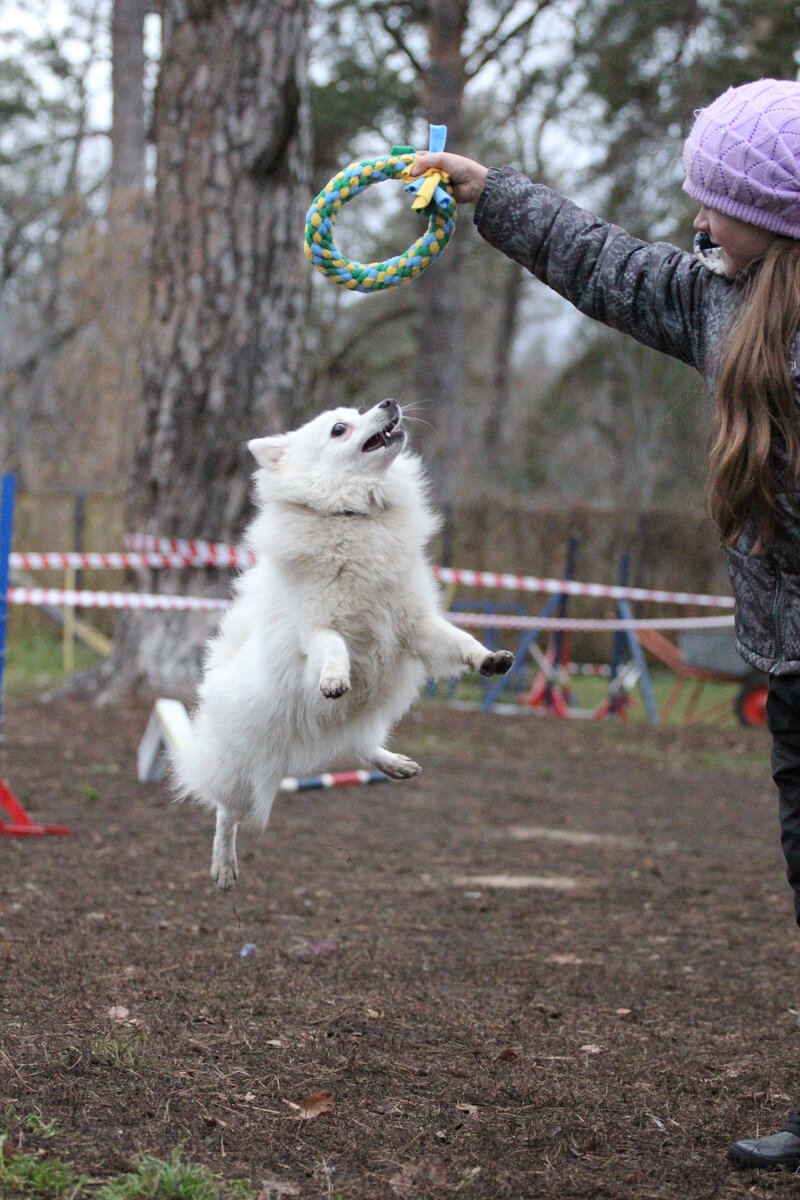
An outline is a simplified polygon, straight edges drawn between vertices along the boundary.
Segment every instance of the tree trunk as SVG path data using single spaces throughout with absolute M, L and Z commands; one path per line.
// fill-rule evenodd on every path
M 415 379 L 416 399 L 431 400 L 423 415 L 435 428 L 435 435 L 429 439 L 425 455 L 436 501 L 448 518 L 454 498 L 454 472 L 458 459 L 455 442 L 458 404 L 462 401 L 464 389 L 465 330 L 462 315 L 462 240 L 465 233 L 458 226 L 441 264 L 434 264 L 416 282 L 418 309 Z M 447 124 L 447 149 L 463 153 L 463 98 L 466 81 L 462 44 L 467 22 L 468 0 L 429 0 L 429 65 L 423 80 L 424 114 L 431 124 Z M 462 224 L 467 219 L 463 209 L 458 218 Z
M 284 0 L 164 0 L 162 58 L 155 113 L 157 165 L 152 258 L 151 316 L 144 365 L 144 434 L 137 453 L 129 499 L 129 526 L 138 532 L 229 541 L 237 537 L 246 518 L 252 468 L 246 448 L 248 438 L 288 428 L 306 377 L 304 334 L 310 279 L 302 248 L 302 218 L 309 198 L 310 122 L 307 83 L 307 4 Z M 146 691 L 186 691 L 196 682 L 200 646 L 215 621 L 182 615 L 131 614 L 119 622 L 104 697 L 115 696 L 135 685 Z M 151 575 L 139 579 L 140 588 L 211 593 L 215 583 L 198 570 L 168 579 Z
M 132 216 L 141 218 L 144 198 L 145 158 L 146 141 L 144 119 L 144 17 L 150 6 L 150 0 L 114 0 L 112 19 L 112 153 L 111 180 L 112 198 L 119 199 L 124 197 L 126 206 Z
M 523 270 L 516 262 L 503 264 L 500 313 L 498 332 L 494 343 L 492 359 L 492 386 L 490 390 L 491 405 L 487 410 L 484 427 L 484 452 L 487 469 L 500 487 L 508 486 L 509 474 L 507 462 L 509 445 L 511 387 L 512 381 L 511 358 L 521 297 L 523 292 Z

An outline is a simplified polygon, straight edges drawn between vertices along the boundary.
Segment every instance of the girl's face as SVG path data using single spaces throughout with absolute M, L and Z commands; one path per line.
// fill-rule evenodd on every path
M 764 252 L 777 235 L 753 225 L 703 205 L 693 223 L 696 230 L 706 233 L 721 249 L 724 272 L 727 278 L 732 278 L 752 261 Z

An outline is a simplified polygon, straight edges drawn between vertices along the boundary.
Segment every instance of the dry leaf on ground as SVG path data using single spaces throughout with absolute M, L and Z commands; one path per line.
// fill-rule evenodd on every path
M 295 1111 L 297 1120 L 308 1120 L 313 1119 L 334 1109 L 334 1098 L 333 1093 L 326 1091 L 321 1091 L 312 1095 L 300 1104 L 296 1104 L 290 1101 L 284 1101 L 288 1106 Z

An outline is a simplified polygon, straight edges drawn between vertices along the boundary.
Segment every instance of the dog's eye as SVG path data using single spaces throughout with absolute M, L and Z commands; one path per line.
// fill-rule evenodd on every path
M 336 438 L 341 437 L 347 430 L 347 425 L 343 423 L 339 422 L 332 427 L 331 433 L 331 437 Z

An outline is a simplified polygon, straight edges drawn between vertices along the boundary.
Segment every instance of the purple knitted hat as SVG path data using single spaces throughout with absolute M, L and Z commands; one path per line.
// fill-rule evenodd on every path
M 800 82 L 764 79 L 728 90 L 705 108 L 698 111 L 694 125 L 684 145 L 683 158 L 685 173 L 684 190 L 700 204 L 784 236 L 800 239 Z

